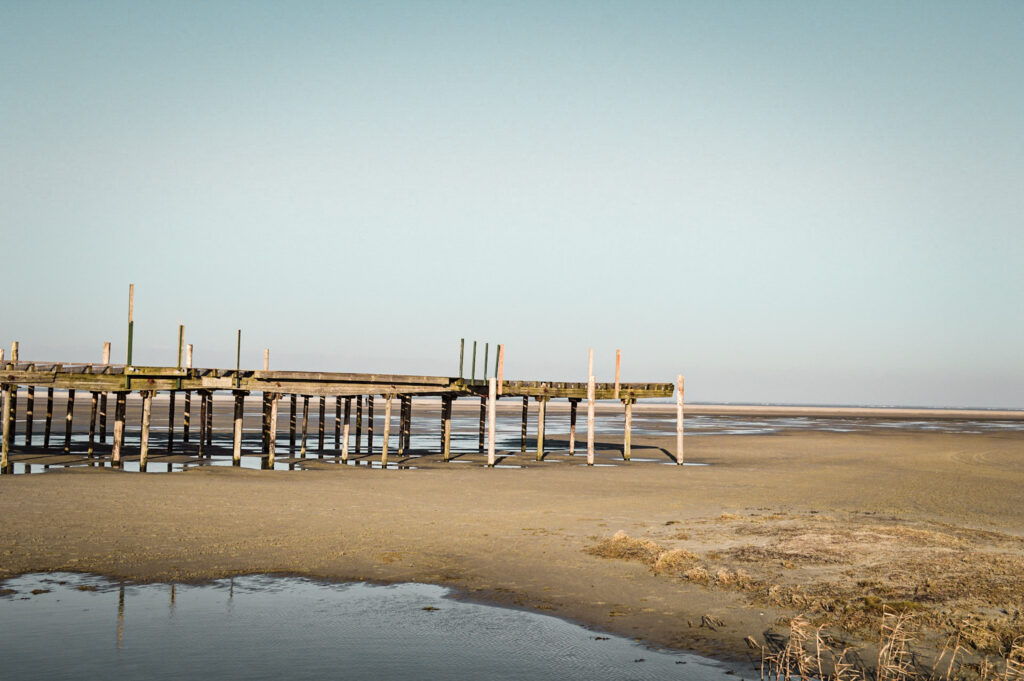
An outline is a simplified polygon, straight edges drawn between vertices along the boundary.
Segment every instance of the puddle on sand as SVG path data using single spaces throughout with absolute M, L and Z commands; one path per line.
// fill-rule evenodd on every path
M 56 573 L 23 575 L 0 585 L 14 592 L 0 598 L 0 646 L 5 678 L 44 681 L 72 678 L 143 678 L 156 680 L 190 678 L 277 679 L 316 679 L 335 678 L 411 680 L 559 678 L 567 681 L 635 679 L 724 680 L 726 673 L 738 680 L 755 674 L 694 655 L 649 649 L 625 638 L 602 635 L 547 615 L 444 598 L 448 590 L 433 585 L 403 584 L 387 587 L 362 584 L 331 584 L 293 578 L 250 576 L 218 581 L 206 586 L 116 584 L 92 575 Z

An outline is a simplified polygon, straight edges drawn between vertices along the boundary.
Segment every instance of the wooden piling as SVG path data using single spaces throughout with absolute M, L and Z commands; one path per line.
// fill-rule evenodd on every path
M 495 446 L 496 430 L 496 426 L 495 422 L 496 416 L 497 386 L 497 381 L 496 377 L 489 378 L 488 395 L 488 461 L 487 463 L 489 467 L 494 467 L 496 462 L 496 450 Z
M 12 471 L 7 470 L 10 466 L 9 455 L 13 436 L 10 425 L 11 421 L 12 393 L 12 386 L 8 384 L 2 385 L 3 399 L 2 428 L 2 438 L 0 438 L 0 452 L 0 472 L 5 474 Z
M 26 447 L 31 446 L 33 433 L 34 403 L 34 398 L 35 386 L 28 386 L 27 391 L 25 419 L 25 438 L 24 442 Z
M 478 453 L 483 453 L 485 448 L 485 434 L 487 407 L 487 397 L 483 394 L 480 398 L 479 431 Z
M 385 408 L 384 425 L 382 444 L 381 467 L 386 469 L 388 461 L 388 451 L 392 409 L 392 394 L 386 396 Z
M 185 393 L 183 411 L 183 432 L 182 441 L 186 444 L 190 441 L 191 402 L 192 391 L 186 389 Z M 191 370 L 192 366 L 193 348 L 193 344 L 186 344 L 186 356 L 185 365 L 186 369 Z
M 356 413 L 355 436 L 355 453 L 357 456 L 361 454 L 362 428 L 363 416 L 363 398 L 361 395 L 356 397 Z
M 95 448 L 95 442 L 99 396 L 97 391 L 91 392 L 90 417 L 89 424 L 88 447 L 87 452 L 89 456 L 93 456 Z
M 289 431 L 289 454 L 294 455 L 296 449 L 297 405 L 297 394 L 290 394 L 290 408 Z
M 482 378 L 486 381 L 488 377 L 489 359 L 489 342 L 485 343 L 485 348 L 483 360 L 483 367 Z
M 633 398 L 628 397 L 623 400 L 624 406 L 624 434 L 623 457 L 625 461 L 629 461 L 631 454 L 631 427 Z
M 460 381 L 463 377 L 464 354 L 465 352 L 465 340 L 463 337 L 460 341 L 459 368 L 459 374 L 458 374 Z
M 17 408 L 18 396 L 19 388 L 15 383 L 12 389 L 12 404 L 10 418 L 10 433 L 12 446 L 15 438 L 17 422 Z
M 587 464 L 592 466 L 594 463 L 594 427 L 595 405 L 595 385 L 594 376 L 592 375 L 588 379 L 587 398 L 588 403 L 587 416 Z
M 350 417 L 351 413 L 351 397 L 346 397 L 344 403 L 344 420 L 342 440 L 342 453 L 341 455 L 343 463 L 348 460 L 349 450 Z
M 521 439 L 521 452 L 526 453 L 527 431 L 528 407 L 529 401 L 528 396 L 522 396 Z
M 373 450 L 374 422 L 374 401 L 375 399 L 373 395 L 368 395 L 366 399 L 367 403 L 367 454 L 372 456 Z
M 108 395 L 106 391 L 100 392 L 99 413 L 99 442 L 106 445 L 107 431 L 107 427 Z M 111 342 L 105 342 L 103 346 L 102 355 L 102 364 L 109 365 L 111 348 Z
M 676 413 L 677 419 L 676 442 L 676 461 L 679 466 L 684 464 L 684 398 L 684 375 L 677 375 L 677 409 Z
M 441 445 L 443 460 L 446 462 L 450 460 L 451 422 L 453 397 L 445 394 L 442 398 L 442 414 Z
M 119 391 L 115 393 L 115 408 L 112 451 L 111 456 L 113 467 L 120 468 L 124 444 L 126 403 L 126 392 Z
M 153 391 L 141 391 L 142 403 L 142 414 L 140 444 L 140 472 L 146 472 L 148 460 L 149 441 L 151 421 L 151 415 Z
M 320 396 L 319 401 L 319 417 L 318 440 L 318 457 L 323 459 L 325 440 L 325 420 L 326 400 L 326 396 Z
M 50 438 L 53 412 L 54 392 L 54 388 L 47 388 L 47 403 L 46 414 L 44 424 L 44 448 L 48 449 L 50 445 Z
M 240 462 L 243 430 L 244 406 L 245 391 L 233 391 L 235 396 L 233 434 L 233 446 L 232 455 L 233 465 L 240 466 Z
M 575 451 L 577 412 L 579 398 L 570 398 L 570 418 L 569 441 L 569 455 L 574 457 Z
M 404 434 L 404 448 L 407 453 L 411 450 L 411 425 L 413 410 L 412 395 L 408 395 L 406 398 L 406 420 Z
M 269 419 L 270 415 L 270 393 L 264 392 L 261 398 L 261 453 L 268 454 L 269 429 L 270 429 Z
M 476 362 L 477 348 L 477 341 L 474 339 L 472 349 L 472 360 L 471 377 L 471 381 L 475 381 Z
M 206 435 L 207 423 L 207 413 L 209 405 L 209 392 L 204 390 L 199 391 L 200 397 L 200 411 L 199 432 L 198 455 L 201 457 L 206 454 L 206 445 L 207 439 Z
M 341 432 L 341 413 L 342 397 L 335 397 L 334 438 L 334 449 L 338 450 L 340 446 Z
M 167 454 L 172 454 L 174 445 L 174 439 L 176 403 L 176 390 L 169 390 L 169 397 L 167 435 L 167 443 L 166 450 Z
M 277 420 L 278 410 L 278 402 L 279 394 L 273 393 L 270 400 L 270 425 L 268 442 L 267 459 L 268 468 L 273 469 L 276 450 Z
M 546 403 L 549 398 L 542 396 L 537 397 L 538 404 L 537 425 L 536 454 L 536 460 L 539 462 L 544 460 L 544 440 L 546 413 Z
M 403 455 L 405 451 L 405 438 L 406 416 L 406 395 L 399 395 L 399 425 L 396 450 L 399 456 Z
M 65 454 L 70 453 L 71 447 L 71 439 L 73 424 L 74 401 L 76 392 L 73 388 L 68 390 L 65 424 L 65 440 L 63 450 Z
M 206 444 L 208 448 L 212 448 L 213 417 L 214 401 L 214 395 L 212 391 L 207 391 L 206 431 Z
M 301 429 L 301 438 L 300 457 L 305 459 L 307 450 L 308 423 L 309 407 L 309 395 L 303 395 L 303 403 Z

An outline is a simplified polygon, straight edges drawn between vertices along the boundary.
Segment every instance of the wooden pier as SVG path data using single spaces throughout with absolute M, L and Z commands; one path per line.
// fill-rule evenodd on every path
M 570 402 L 569 454 L 575 454 L 576 411 L 580 401 L 588 401 L 587 464 L 594 464 L 593 409 L 594 400 L 619 400 L 625 412 L 624 459 L 630 460 L 631 407 L 639 399 L 677 397 L 677 433 L 682 436 L 682 376 L 674 383 L 601 383 L 585 382 L 503 380 L 503 362 L 495 362 L 494 376 L 476 379 L 460 377 L 261 370 L 191 368 L 191 346 L 184 366 L 172 367 L 109 364 L 109 343 L 104 349 L 104 364 L 20 361 L 15 343 L 9 360 L 4 361 L 0 350 L 0 387 L 3 393 L 2 472 L 12 473 L 11 453 L 39 451 L 34 431 L 40 419 L 38 403 L 45 390 L 42 449 L 73 453 L 105 459 L 114 467 L 121 467 L 126 455 L 126 403 L 129 393 L 141 396 L 142 410 L 138 455 L 139 469 L 145 472 L 149 456 L 153 398 L 158 392 L 168 394 L 170 404 L 164 445 L 167 454 L 190 447 L 200 457 L 209 456 L 212 442 L 214 395 L 228 393 L 234 398 L 231 458 L 237 466 L 242 455 L 244 402 L 258 393 L 263 416 L 259 450 L 264 468 L 273 468 L 278 445 L 281 398 L 288 404 L 288 447 L 293 452 L 299 437 L 301 456 L 305 456 L 310 436 L 310 399 L 314 400 L 316 424 L 313 433 L 319 453 L 325 450 L 327 401 L 334 398 L 333 440 L 342 462 L 362 453 L 365 403 L 367 452 L 373 452 L 373 415 L 375 400 L 383 399 L 385 415 L 379 465 L 387 467 L 389 454 L 409 452 L 414 397 L 441 398 L 441 434 L 437 449 L 445 462 L 451 457 L 452 405 L 457 398 L 480 400 L 479 453 L 487 453 L 487 465 L 495 465 L 495 407 L 497 400 L 523 400 L 521 451 L 526 452 L 528 401 L 537 401 L 536 460 L 544 459 L 545 404 L 554 398 Z M 89 415 L 87 444 L 74 446 L 71 438 L 77 393 L 87 395 Z M 67 391 L 66 408 L 60 445 L 53 439 L 55 390 Z M 16 443 L 18 405 L 23 387 L 25 402 L 22 422 L 23 448 Z M 391 433 L 392 411 L 397 399 L 398 433 Z M 184 406 L 179 419 L 175 404 L 179 395 Z M 683 454 L 680 442 L 675 461 L 682 465 Z

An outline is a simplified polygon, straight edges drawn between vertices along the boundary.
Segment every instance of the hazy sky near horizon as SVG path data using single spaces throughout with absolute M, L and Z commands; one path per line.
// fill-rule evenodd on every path
M 0 2 L 0 229 L 3 233 L 1 343 L 20 340 L 23 358 L 90 361 L 108 339 L 123 359 L 128 282 L 136 283 L 136 363 L 173 364 L 178 320 L 184 321 L 200 367 L 233 363 L 235 329 L 243 328 L 243 365 L 257 367 L 267 346 L 275 368 L 451 374 L 457 370 L 459 337 L 507 344 L 507 378 L 585 380 L 587 347 L 595 347 L 599 380 L 612 378 L 615 348 L 623 349 L 623 380 L 669 380 L 686 373 L 689 400 L 1024 407 L 1024 2 L 208 2 Z

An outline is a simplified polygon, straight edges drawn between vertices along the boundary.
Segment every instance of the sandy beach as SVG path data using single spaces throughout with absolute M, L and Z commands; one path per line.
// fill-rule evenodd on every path
M 0 577 L 54 570 L 93 572 L 120 579 L 190 582 L 248 573 L 294 574 L 334 580 L 411 581 L 449 585 L 465 597 L 535 609 L 655 644 L 736 660 L 749 656 L 744 637 L 756 639 L 801 612 L 853 641 L 870 640 L 882 605 L 915 610 L 926 632 L 939 636 L 950 622 L 974 618 L 989 636 L 978 648 L 996 655 L 1005 638 L 1019 632 L 1024 598 L 1024 434 L 790 432 L 781 434 L 687 438 L 687 461 L 707 466 L 663 465 L 664 455 L 621 466 L 588 468 L 561 453 L 531 468 L 489 470 L 474 465 L 436 464 L 417 470 L 377 470 L 316 462 L 306 471 L 263 471 L 207 467 L 174 474 L 146 475 L 82 468 L 0 478 Z M 635 437 L 634 456 L 673 449 L 672 437 Z M 565 448 L 565 436 L 551 435 L 548 446 Z M 619 439 L 605 436 L 598 442 L 612 449 Z

